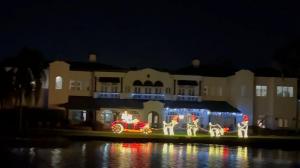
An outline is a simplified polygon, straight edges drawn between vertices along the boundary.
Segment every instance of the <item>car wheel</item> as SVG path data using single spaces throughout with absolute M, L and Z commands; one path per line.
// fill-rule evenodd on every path
M 112 126 L 112 130 L 114 133 L 118 133 L 119 134 L 123 132 L 124 131 L 124 127 L 120 124 L 114 124 L 116 125 Z
M 149 128 L 145 128 L 144 130 L 143 128 L 143 133 L 147 135 L 152 133 L 152 130 Z

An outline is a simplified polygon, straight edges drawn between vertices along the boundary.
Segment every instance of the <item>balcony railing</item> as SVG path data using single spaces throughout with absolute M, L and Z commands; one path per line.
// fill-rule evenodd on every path
M 177 96 L 176 100 L 183 101 L 198 101 L 199 99 L 199 97 L 198 96 L 184 95 L 175 95 Z
M 163 94 L 154 94 L 138 93 L 132 93 L 131 96 L 132 99 L 144 99 L 159 100 L 163 100 L 165 99 L 165 95 Z
M 105 92 L 94 92 L 94 98 L 116 98 L 116 99 L 120 98 L 120 93 Z

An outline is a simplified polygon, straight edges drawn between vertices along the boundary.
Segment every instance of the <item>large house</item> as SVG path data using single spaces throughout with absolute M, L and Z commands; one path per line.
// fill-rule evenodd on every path
M 74 124 L 89 121 L 98 121 L 108 128 L 113 121 L 120 118 L 122 113 L 126 112 L 141 120 L 149 123 L 153 128 L 157 128 L 161 127 L 163 121 L 169 122 L 175 114 L 181 117 L 177 128 L 184 128 L 186 123 L 191 121 L 192 116 L 197 116 L 202 127 L 207 128 L 209 122 L 213 123 L 218 123 L 224 127 L 235 128 L 238 122 L 242 121 L 242 114 L 249 115 L 249 125 L 259 125 L 266 128 L 276 129 L 281 128 L 287 128 L 292 129 L 296 127 L 297 105 L 297 78 L 282 77 L 276 73 L 269 73 L 269 69 L 255 72 L 248 70 L 243 70 L 233 71 L 227 68 L 202 66 L 199 60 L 196 59 L 192 61 L 192 66 L 174 72 L 162 71 L 149 68 L 141 69 L 123 69 L 97 63 L 95 54 L 91 54 L 88 62 L 53 61 L 49 66 L 49 75 L 48 108 L 65 108 L 70 122 Z

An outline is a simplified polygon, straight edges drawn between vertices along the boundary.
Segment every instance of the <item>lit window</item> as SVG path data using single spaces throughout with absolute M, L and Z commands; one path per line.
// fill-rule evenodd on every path
M 294 96 L 293 93 L 293 87 L 288 87 L 289 97 L 293 97 Z
M 277 86 L 277 96 L 284 97 L 293 97 L 293 87 L 283 86 Z
M 81 81 L 71 80 L 70 79 L 70 84 L 69 89 L 74 91 L 78 91 L 82 89 L 82 82 Z
M 63 85 L 63 78 L 60 76 L 56 76 L 55 81 L 55 89 L 59 90 L 62 89 Z
M 277 96 L 282 96 L 283 98 L 283 90 L 282 86 L 277 86 Z
M 267 86 L 259 85 L 257 85 L 256 88 L 256 96 L 263 97 L 267 96 Z
M 86 121 L 87 117 L 87 111 L 83 110 L 82 113 L 81 119 L 84 123 Z
M 287 128 L 288 126 L 288 120 L 286 119 L 279 118 L 278 121 L 278 127 L 283 128 L 283 127 Z

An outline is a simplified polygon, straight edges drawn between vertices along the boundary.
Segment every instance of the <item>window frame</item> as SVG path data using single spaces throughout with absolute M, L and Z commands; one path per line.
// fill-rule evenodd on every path
M 256 97 L 267 97 L 268 95 L 268 86 L 266 85 L 256 85 L 255 89 L 256 91 L 256 95 L 255 93 Z
M 55 77 L 55 90 L 62 90 L 63 88 L 63 77 L 59 75 Z

